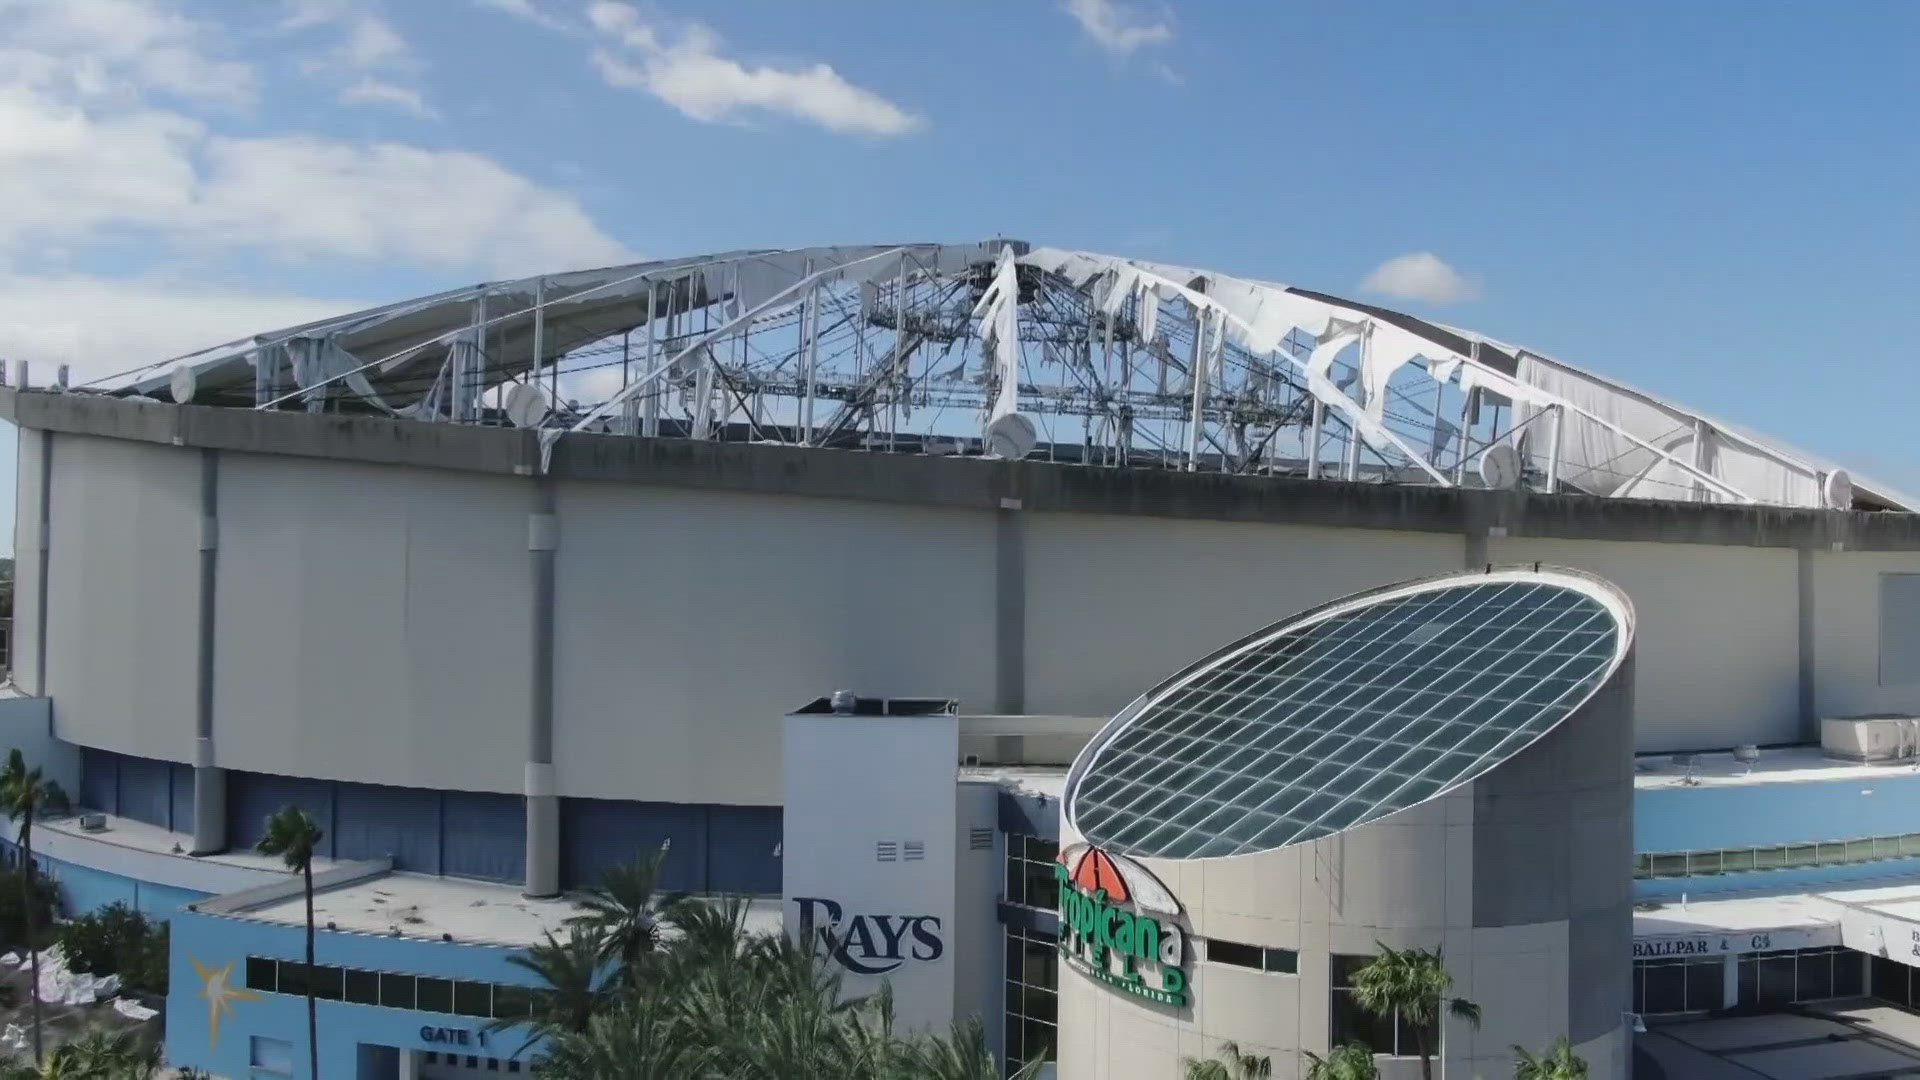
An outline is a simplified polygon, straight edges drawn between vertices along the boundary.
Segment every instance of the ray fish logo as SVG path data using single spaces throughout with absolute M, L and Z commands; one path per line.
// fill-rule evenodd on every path
M 1055 868 L 1061 907 L 1060 954 L 1070 965 L 1097 980 L 1161 1004 L 1180 1006 L 1187 1004 L 1184 935 L 1177 921 L 1183 908 L 1157 877 L 1133 860 L 1080 842 L 1063 848 Z

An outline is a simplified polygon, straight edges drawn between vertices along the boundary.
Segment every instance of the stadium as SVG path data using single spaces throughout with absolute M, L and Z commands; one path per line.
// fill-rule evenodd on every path
M 173 920 L 167 1058 L 227 1075 L 304 1063 L 301 1001 L 277 989 L 275 965 L 302 955 L 285 873 L 251 851 L 268 812 L 295 802 L 326 828 L 321 958 L 342 980 L 322 1011 L 323 1056 L 376 1078 L 520 1071 L 480 1037 L 522 972 L 504 959 L 567 916 L 566 894 L 636 853 L 665 851 L 666 888 L 751 896 L 768 925 L 877 920 L 897 955 L 834 955 L 853 981 L 889 978 L 911 1023 L 982 1014 L 1006 1059 L 1055 1058 L 1060 1077 L 1165 1076 L 1227 1039 L 1272 1057 L 1279 1078 L 1340 1040 L 1368 1041 L 1389 1078 L 1420 1075 L 1404 1031 L 1351 1023 L 1340 975 L 1375 945 L 1441 947 L 1485 1021 L 1435 1032 L 1441 1059 L 1467 1074 L 1564 1034 L 1585 1048 L 1598 1076 L 1624 1076 L 1643 1021 L 1868 998 L 1912 1006 L 1906 933 L 1920 933 L 1920 808 L 1920 500 L 1780 441 L 1525 347 L 1326 293 L 1205 270 L 1000 240 L 742 251 L 485 283 L 239 340 L 84 383 L 17 366 L 0 408 L 20 429 L 12 696 L 0 704 L 6 738 L 76 793 L 83 813 L 35 834 L 70 912 L 122 900 Z M 1466 585 L 1499 574 L 1603 607 L 1617 647 L 1584 698 L 1514 752 L 1327 832 L 1227 850 L 1159 847 L 1153 821 L 1097 824 L 1090 779 L 1164 679 L 1253 635 L 1304 625 L 1339 603 Z M 1143 998 L 1066 954 L 1057 878 L 1091 859 L 1085 846 L 1162 884 L 1185 1000 Z M 1541 825 L 1488 806 L 1548 799 L 1563 782 L 1594 810 Z M 1437 875 L 1473 886 L 1441 911 Z M 206 971 L 232 977 L 215 1010 Z M 1583 746 L 1585 771 L 1548 766 Z

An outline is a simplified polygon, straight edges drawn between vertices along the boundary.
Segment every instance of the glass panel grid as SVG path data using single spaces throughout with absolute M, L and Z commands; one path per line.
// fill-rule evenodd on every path
M 1544 581 L 1508 580 L 1451 584 L 1380 601 L 1260 640 L 1194 672 L 1148 704 L 1103 746 L 1071 794 L 1074 822 L 1089 841 L 1134 856 L 1194 858 L 1241 854 L 1311 840 L 1415 804 L 1477 775 L 1547 731 L 1585 700 L 1612 668 L 1621 627 L 1606 606 L 1580 589 Z

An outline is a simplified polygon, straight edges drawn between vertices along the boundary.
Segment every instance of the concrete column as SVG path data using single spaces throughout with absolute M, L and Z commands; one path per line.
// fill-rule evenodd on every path
M 35 675 L 34 692 L 42 696 L 48 696 L 46 681 L 48 646 L 47 632 L 48 624 L 50 548 L 50 519 L 53 443 L 52 429 L 43 429 L 41 433 L 40 480 L 36 560 L 38 576 L 36 586 L 37 600 L 36 621 Z M 20 385 L 25 386 L 24 371 Z
M 399 1051 L 398 1080 L 417 1080 L 421 1075 L 423 1052 L 415 1049 L 403 1048 Z
M 553 763 L 555 568 L 558 528 L 553 485 L 547 478 L 533 480 L 534 505 L 528 519 L 528 541 L 533 581 L 531 630 L 529 736 L 525 780 L 526 818 L 526 860 L 524 894 L 530 897 L 548 897 L 559 893 L 559 817 Z
M 1463 535 L 1464 560 L 1463 568 L 1470 571 L 1481 569 L 1490 561 L 1488 537 L 1484 529 L 1470 526 Z
M 216 636 L 216 599 L 218 536 L 218 455 L 214 449 L 201 450 L 200 521 L 196 663 L 196 737 L 194 751 L 194 821 L 191 850 L 195 856 L 216 853 L 227 849 L 226 790 L 224 770 L 217 766 L 213 731 L 214 667 Z
M 1723 958 L 1723 1008 L 1732 1009 L 1738 1005 L 1738 954 L 1730 953 Z
M 1814 550 L 1802 546 L 1796 550 L 1797 590 L 1798 702 L 1802 740 L 1815 745 L 1821 740 L 1820 719 L 1817 705 L 1814 606 Z
M 1021 499 L 1001 498 L 996 512 L 995 591 L 995 711 L 1002 714 L 1018 714 L 1025 711 L 1025 662 L 1026 640 L 1025 597 L 1025 549 Z

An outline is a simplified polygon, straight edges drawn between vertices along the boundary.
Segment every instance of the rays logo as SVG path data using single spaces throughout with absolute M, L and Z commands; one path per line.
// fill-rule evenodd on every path
M 1083 843 L 1074 843 L 1063 849 L 1055 868 L 1061 904 L 1060 955 L 1075 969 L 1121 990 L 1165 1005 L 1184 1006 L 1187 1002 L 1184 937 L 1177 921 L 1183 908 L 1156 876 L 1132 860 Z
M 879 975 L 891 972 L 909 961 L 935 962 L 944 954 L 940 917 L 928 915 L 846 915 L 843 905 L 832 899 L 813 897 L 795 897 L 793 901 L 798 906 L 801 934 L 804 939 L 817 940 L 828 956 L 845 969 L 859 975 Z

